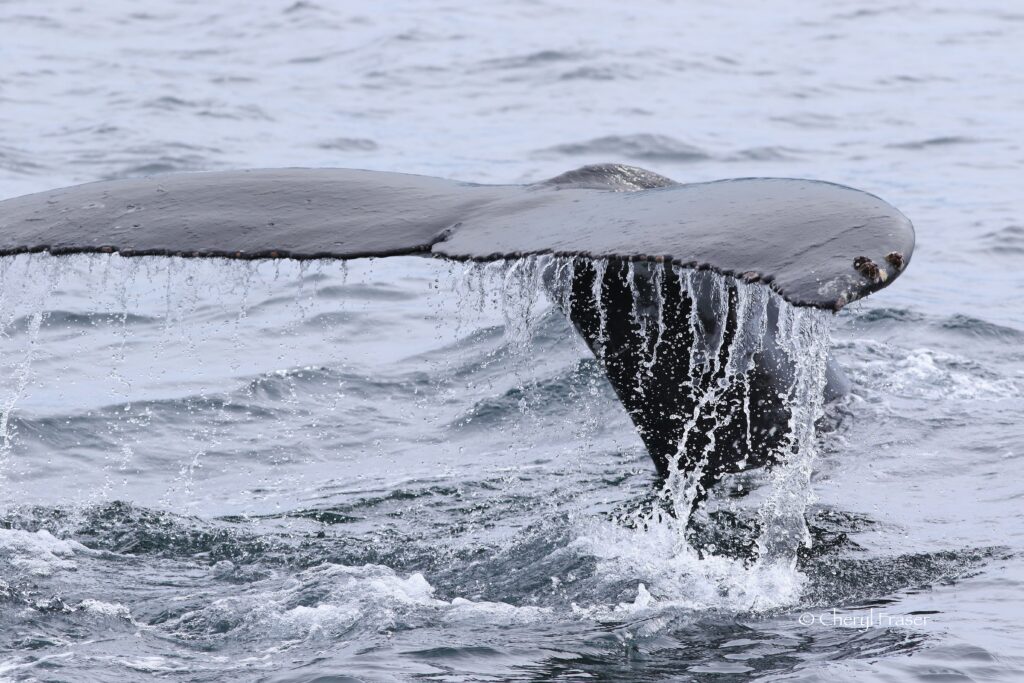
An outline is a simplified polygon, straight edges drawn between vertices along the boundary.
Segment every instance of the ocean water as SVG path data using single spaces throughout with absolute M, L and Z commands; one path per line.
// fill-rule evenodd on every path
M 824 320 L 854 392 L 825 410 L 796 467 L 744 474 L 716 490 L 688 536 L 668 513 L 648 455 L 589 352 L 537 285 L 507 264 L 481 268 L 416 257 L 332 263 L 238 263 L 34 255 L 0 262 L 0 681 L 374 680 L 1017 681 L 1024 679 L 1024 482 L 1017 469 L 1024 461 L 1024 202 L 1021 198 L 1024 13 L 1012 3 L 582 2 L 285 2 L 151 3 L 0 0 L 0 198 L 93 180 L 180 171 L 287 166 L 336 166 L 421 173 L 480 182 L 532 182 L 593 161 L 631 162 L 684 182 L 746 176 L 810 177 L 845 183 L 880 195 L 914 220 L 919 240 L 914 260 L 895 285 Z M 807 472 L 787 510 L 806 518 L 808 540 L 793 565 L 752 560 L 788 476 Z

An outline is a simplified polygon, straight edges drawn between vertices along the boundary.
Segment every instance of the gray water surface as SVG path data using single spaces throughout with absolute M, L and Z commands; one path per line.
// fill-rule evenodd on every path
M 98 179 L 179 171 L 281 166 L 339 166 L 422 173 L 479 182 L 530 182 L 599 160 L 636 164 L 685 182 L 745 176 L 809 177 L 844 183 L 878 194 L 910 216 L 919 231 L 914 261 L 898 283 L 833 318 L 833 348 L 854 382 L 854 395 L 828 410 L 805 503 L 813 542 L 793 572 L 764 573 L 738 558 L 750 534 L 745 522 L 771 487 L 760 472 L 719 493 L 700 533 L 729 552 L 696 558 L 670 520 L 638 530 L 620 520 L 651 505 L 654 471 L 627 417 L 585 347 L 539 292 L 482 281 L 459 265 L 417 258 L 298 265 L 25 256 L 0 262 L 0 405 L 7 420 L 0 455 L 0 679 L 21 680 L 576 680 L 1021 680 L 1024 676 L 1024 529 L 1019 465 L 1024 454 L 1024 233 L 1020 112 L 1024 105 L 1024 14 L 1012 3 L 833 3 L 409 2 L 0 3 L 0 198 Z

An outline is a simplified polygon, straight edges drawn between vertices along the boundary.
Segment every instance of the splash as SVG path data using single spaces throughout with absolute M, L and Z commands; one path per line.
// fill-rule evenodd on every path
M 646 576 L 657 596 L 677 606 L 680 600 L 694 608 L 769 609 L 796 601 L 804 578 L 796 568 L 798 549 L 811 543 L 804 513 L 814 498 L 809 482 L 816 453 L 815 424 L 822 417 L 830 340 L 829 313 L 820 310 L 793 307 L 764 285 L 744 283 L 709 271 L 695 271 L 658 263 L 648 264 L 628 263 L 624 277 L 630 291 L 633 328 L 648 356 L 638 366 L 635 391 L 642 392 L 660 353 L 664 353 L 667 317 L 665 287 L 675 282 L 689 333 L 689 375 L 679 385 L 679 392 L 690 392 L 689 412 L 668 417 L 682 422 L 681 434 L 656 505 L 631 511 L 613 523 L 584 524 L 583 544 L 606 562 L 609 576 Z M 745 470 L 749 456 L 755 464 L 774 463 L 762 476 L 761 499 L 755 517 L 754 558 L 730 559 L 721 555 L 713 542 L 699 541 L 693 532 L 694 523 L 712 524 L 702 503 L 718 473 L 709 471 L 714 459 L 720 460 L 725 459 Z M 756 423 L 753 385 L 770 376 L 783 408 L 785 436 L 768 446 L 752 438 L 751 425 Z M 592 304 L 598 308 L 597 356 L 604 354 L 608 323 L 605 273 L 613 266 L 600 261 L 593 266 Z M 547 288 L 562 311 L 573 310 L 566 297 L 579 262 L 548 265 Z M 729 443 L 718 438 L 739 421 L 746 427 L 742 446 L 730 458 Z M 645 611 L 657 599 L 638 600 Z M 735 406 L 737 385 L 743 402 Z M 638 594 L 650 596 L 646 586 Z

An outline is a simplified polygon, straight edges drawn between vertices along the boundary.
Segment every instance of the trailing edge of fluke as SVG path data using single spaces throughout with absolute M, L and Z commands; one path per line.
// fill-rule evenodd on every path
M 116 252 L 124 256 L 160 255 L 237 258 L 346 259 L 424 253 L 455 259 L 494 260 L 537 254 L 666 262 L 765 283 L 794 305 L 836 310 L 891 283 L 911 261 L 915 234 L 908 218 L 876 196 L 840 185 L 811 180 L 752 178 L 683 185 L 645 170 L 621 165 L 588 166 L 534 185 L 481 185 L 407 174 L 341 169 L 281 169 L 178 174 L 97 182 L 0 201 L 0 254 Z

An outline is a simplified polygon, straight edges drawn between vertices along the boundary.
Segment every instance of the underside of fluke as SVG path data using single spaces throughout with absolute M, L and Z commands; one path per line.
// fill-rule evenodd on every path
M 784 397 L 793 392 L 793 360 L 780 351 L 778 338 L 785 326 L 785 306 L 836 310 L 891 283 L 908 265 L 914 246 L 914 229 L 901 213 L 877 197 L 844 186 L 809 180 L 758 178 L 683 185 L 645 170 L 619 165 L 588 166 L 530 186 L 484 186 L 413 175 L 340 169 L 283 169 L 184 174 L 93 183 L 0 201 L 0 255 L 34 252 L 240 258 L 345 259 L 415 254 L 484 262 L 550 254 L 545 281 L 550 292 L 598 358 L 663 476 L 676 469 L 699 472 L 704 490 L 722 473 L 761 464 L 784 449 L 793 419 Z M 833 396 L 843 391 L 843 376 L 830 361 L 824 390 Z

